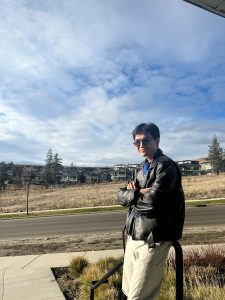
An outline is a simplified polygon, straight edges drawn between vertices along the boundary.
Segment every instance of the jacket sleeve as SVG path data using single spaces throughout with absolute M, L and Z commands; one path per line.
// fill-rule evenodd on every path
M 153 202 L 166 197 L 175 191 L 179 185 L 180 178 L 178 170 L 174 162 L 170 161 L 162 161 L 161 163 L 160 161 L 156 169 L 156 178 L 152 185 L 150 189 L 149 196 L 150 197 L 152 198 Z
M 125 187 L 120 189 L 117 195 L 118 200 L 121 205 L 125 207 L 128 207 L 134 204 L 135 204 L 138 199 L 139 190 L 137 189 L 128 189 Z

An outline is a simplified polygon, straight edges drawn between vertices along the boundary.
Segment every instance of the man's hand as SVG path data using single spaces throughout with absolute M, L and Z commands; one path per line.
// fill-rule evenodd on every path
M 129 181 L 127 185 L 127 189 L 136 189 L 137 187 L 134 181 Z M 149 192 L 150 188 L 143 188 L 145 189 L 140 189 L 139 192 L 140 195 L 142 196 Z
M 143 188 L 145 189 L 140 189 L 139 193 L 141 194 L 139 195 L 143 195 L 142 196 L 149 192 L 150 188 Z
M 129 181 L 127 185 L 127 189 L 136 189 L 136 186 L 134 181 Z

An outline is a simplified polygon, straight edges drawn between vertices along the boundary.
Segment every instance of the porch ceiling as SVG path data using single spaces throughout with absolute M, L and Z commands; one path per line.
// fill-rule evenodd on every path
M 214 13 L 223 17 L 225 17 L 225 0 L 183 0 L 197 6 L 204 9 Z

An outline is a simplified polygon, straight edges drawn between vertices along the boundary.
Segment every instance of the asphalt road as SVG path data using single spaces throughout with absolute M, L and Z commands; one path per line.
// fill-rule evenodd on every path
M 63 236 L 65 235 L 98 233 L 115 232 L 121 231 L 125 222 L 126 214 L 125 212 L 108 212 L 104 213 L 82 214 L 76 215 L 56 216 L 35 218 L 19 219 L 5 219 L 0 220 L 0 239 L 10 239 L 31 238 L 40 237 Z M 216 225 L 225 225 L 225 205 L 217 205 L 219 206 L 196 207 L 190 207 L 186 208 L 186 215 L 185 226 L 190 227 Z

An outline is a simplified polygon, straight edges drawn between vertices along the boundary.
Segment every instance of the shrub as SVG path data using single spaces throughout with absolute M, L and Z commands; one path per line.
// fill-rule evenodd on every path
M 191 267 L 195 265 L 196 266 L 202 266 L 204 267 L 211 266 L 225 271 L 225 257 L 224 255 L 225 251 L 225 247 L 220 247 L 212 245 L 208 245 L 210 246 L 201 247 L 196 250 L 189 250 L 185 252 L 184 253 L 184 269 L 187 270 Z M 170 255 L 168 258 L 167 262 L 167 266 L 172 268 L 175 269 L 175 261 L 174 257 Z
M 69 272 L 72 277 L 79 277 L 82 273 L 83 271 L 89 264 L 88 260 L 81 256 L 76 256 L 78 257 L 74 257 L 71 262 L 69 268 Z
M 119 260 L 113 257 L 107 257 L 105 258 L 99 259 L 96 263 L 96 265 L 101 271 L 106 272 L 107 272 L 115 266 L 118 261 Z
M 90 285 L 91 281 L 95 280 L 97 281 L 98 280 L 106 274 L 101 270 L 94 264 L 90 266 L 83 272 L 83 274 L 81 280 L 80 291 L 80 295 L 79 300 L 85 300 L 89 298 L 90 296 Z M 116 299 L 117 295 L 117 290 L 111 285 L 109 280 L 109 283 L 103 284 L 98 287 L 95 291 L 95 298 L 96 300 L 100 300 L 111 299 L 111 300 Z M 106 294 L 110 294 L 110 298 L 106 297 Z
M 219 247 L 210 245 L 210 246 L 202 248 L 195 250 L 187 251 L 184 255 L 184 295 L 186 300 L 221 300 L 225 299 L 225 286 L 224 288 L 225 280 L 225 268 L 224 247 Z M 170 300 L 175 299 L 175 262 L 174 257 L 170 256 L 167 261 L 167 272 L 163 281 L 161 285 L 160 294 L 158 300 Z
M 85 300 L 89 298 L 90 294 L 90 285 L 91 281 L 98 280 L 100 279 L 110 270 L 117 264 L 119 260 L 112 257 L 108 257 L 99 260 L 99 261 L 85 269 L 82 275 L 81 281 L 80 292 L 80 296 L 79 300 Z M 111 300 L 118 299 L 118 293 L 121 288 L 122 278 L 122 268 L 108 278 L 108 283 L 100 285 L 95 291 L 95 299 L 98 300 L 106 300 L 104 299 Z
M 96 267 L 98 268 L 105 274 L 110 270 L 121 260 L 122 260 L 122 257 L 117 259 L 116 259 L 113 257 L 106 257 L 108 258 L 103 258 L 96 262 Z M 116 288 L 121 288 L 122 276 L 122 268 L 119 269 L 119 270 L 112 275 L 109 279 L 110 284 L 111 284 Z
M 210 267 L 200 267 L 192 266 L 189 271 L 184 273 L 184 300 L 224 300 L 225 291 L 225 287 L 220 285 L 221 284 L 218 278 L 218 274 L 217 269 Z M 176 276 L 175 272 L 173 268 L 169 268 L 166 273 L 161 285 L 160 292 L 157 300 L 172 300 L 176 299 Z

